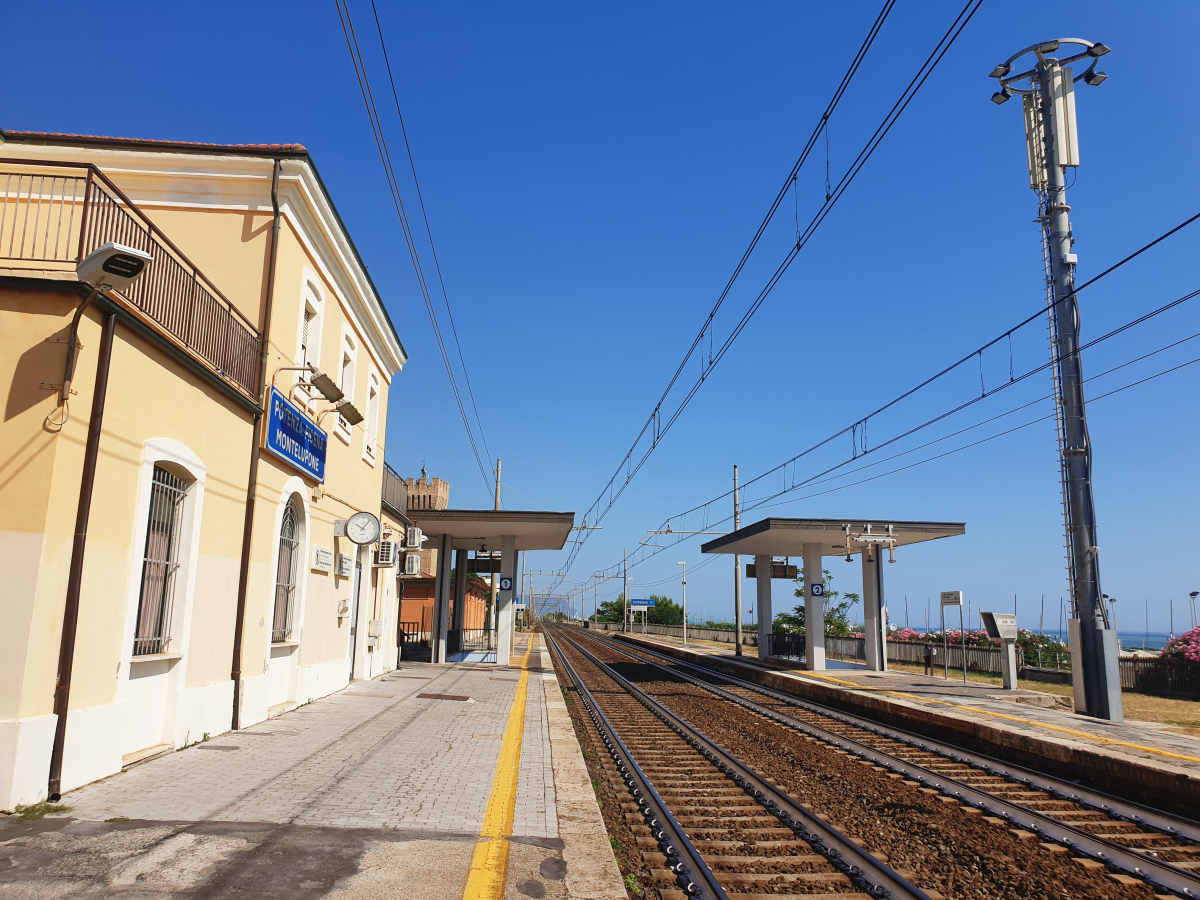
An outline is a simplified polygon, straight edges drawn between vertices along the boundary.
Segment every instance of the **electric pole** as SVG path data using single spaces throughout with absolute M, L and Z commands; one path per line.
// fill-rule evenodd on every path
M 735 572 L 734 591 L 735 613 L 734 621 L 735 625 L 735 656 L 742 656 L 742 622 L 741 618 L 742 598 L 742 584 L 740 554 L 733 554 Z M 734 464 L 733 480 L 734 484 L 733 496 L 734 518 L 734 531 L 740 530 L 740 509 L 738 485 L 738 465 Z
M 1063 39 L 1030 46 L 995 68 L 991 74 L 1000 81 L 1000 90 L 991 98 L 999 105 L 1016 93 L 1022 94 L 1031 187 L 1039 193 L 1048 282 L 1054 369 L 1057 376 L 1060 462 L 1064 492 L 1064 510 L 1068 542 L 1068 569 L 1074 617 L 1071 623 L 1072 654 L 1078 654 L 1079 663 L 1074 666 L 1076 711 L 1100 719 L 1123 721 L 1117 636 L 1109 626 L 1100 586 L 1096 524 L 1091 475 L 1092 449 L 1087 426 L 1080 349 L 1080 313 L 1075 287 L 1075 271 L 1077 263 L 1066 195 L 1065 169 L 1080 164 L 1073 82 L 1081 80 L 1090 85 L 1098 85 L 1108 77 L 1095 69 L 1097 59 L 1110 51 L 1105 45 L 1077 39 Z M 1033 68 L 1011 76 L 1013 61 L 1031 53 L 1037 58 Z M 1051 56 L 1065 44 L 1077 45 L 1083 51 L 1061 60 Z M 1087 61 L 1087 69 L 1076 78 L 1069 64 Z M 1025 80 L 1028 88 L 1013 87 Z
M 687 615 L 686 592 L 686 560 L 677 564 L 683 567 L 682 574 L 682 598 L 683 622 L 682 643 L 686 646 L 687 640 Z
M 623 550 L 623 598 L 624 604 L 622 626 L 622 633 L 628 633 L 628 614 L 629 608 L 628 585 L 627 556 L 627 551 Z
M 497 611 L 499 584 L 499 572 L 495 569 L 494 554 L 489 551 L 489 562 L 492 567 L 489 606 L 489 615 L 493 631 L 498 635 L 498 618 Z M 500 493 L 501 483 L 500 479 L 501 459 L 497 457 L 494 510 L 498 511 L 500 507 Z M 491 642 L 489 635 L 489 647 Z

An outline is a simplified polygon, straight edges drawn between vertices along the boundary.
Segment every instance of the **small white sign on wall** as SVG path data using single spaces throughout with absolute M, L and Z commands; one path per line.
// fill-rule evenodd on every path
M 327 573 L 332 571 L 333 563 L 333 550 L 324 547 L 316 546 L 313 548 L 312 569 Z
M 338 554 L 337 559 L 337 575 L 340 577 L 350 577 L 353 572 L 353 557 L 343 554 Z

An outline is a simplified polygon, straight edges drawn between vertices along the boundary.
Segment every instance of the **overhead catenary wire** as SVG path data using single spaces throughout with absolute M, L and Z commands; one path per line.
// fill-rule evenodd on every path
M 778 504 L 770 501 L 823 480 L 830 480 L 853 473 L 843 473 L 832 478 L 826 477 L 868 454 L 874 453 L 975 404 L 1023 381 L 1027 378 L 1056 364 L 1056 358 L 1006 382 L 980 396 L 976 396 L 967 401 L 928 419 L 917 426 L 907 429 L 903 433 L 869 448 L 861 448 L 856 444 L 851 456 L 838 463 L 799 481 L 794 481 L 781 490 L 775 491 L 751 501 L 744 501 L 744 489 L 782 471 L 785 475 L 788 465 L 794 466 L 803 457 L 828 444 L 835 438 L 853 431 L 856 426 L 866 422 L 865 418 L 820 441 L 788 460 L 747 481 L 742 488 L 743 496 L 742 512 Z M 1078 347 L 1080 352 L 1095 346 L 1200 296 L 1200 290 L 1190 292 L 1129 321 Z M 1041 397 L 979 423 L 915 448 L 878 461 L 882 463 L 965 432 L 1048 399 L 1048 397 Z M 1200 336 L 1199 332 L 1171 343 L 1087 378 L 1086 382 L 1099 378 L 1194 339 Z M 1151 242 L 1140 250 L 1126 257 L 1119 263 L 1105 270 L 1101 275 L 1107 275 L 1137 256 L 1146 249 L 1158 243 L 1165 237 L 1175 233 L 1184 225 L 1197 220 L 1200 216 L 1194 216 L 1184 223 Z M 678 521 L 726 500 L 730 492 L 687 510 L 668 517 L 665 522 Z M 641 556 L 631 556 L 627 565 L 631 568 L 658 554 L 661 549 L 641 551 Z M 706 526 L 722 524 L 732 518 L 727 516 L 711 521 L 707 516 L 703 520 Z M 963 356 L 955 366 L 961 365 L 975 357 L 977 350 Z M 1009 333 L 1045 313 L 1043 309 L 1005 334 Z M 1119 392 L 1123 388 L 1092 399 L 1097 400 Z M 1079 288 L 1095 283 L 1102 276 L 1097 276 Z M 1160 374 L 1167 374 L 1187 365 L 1171 368 Z M 1046 419 L 1040 418 L 1021 427 L 1026 427 Z M 1002 336 L 989 342 L 988 346 L 1003 340 Z M 953 367 L 947 367 L 936 378 L 949 372 Z M 1134 383 L 1135 385 L 1159 376 L 1152 376 Z M 917 389 L 912 389 L 901 396 L 910 396 Z M 886 409 L 897 401 L 892 401 L 879 409 Z M 934 379 L 927 379 L 921 386 L 931 384 Z M 859 471 L 877 463 L 873 463 L 854 470 Z M 673 546 L 686 538 L 682 538 L 668 546 Z M 600 570 L 605 573 L 614 567 Z M 805 496 L 791 499 L 805 499 Z
M 388 146 L 354 28 L 347 0 L 335 0 L 342 28 L 383 167 L 385 176 L 401 226 L 420 292 L 424 301 L 437 343 L 477 466 L 486 490 L 491 491 L 492 485 L 482 460 L 457 382 L 425 278 L 392 163 Z
M 480 437 L 489 462 L 492 458 L 474 395 L 473 389 L 449 300 L 445 282 L 433 238 L 430 224 L 416 172 L 412 151 L 402 113 L 388 53 L 376 7 L 375 0 L 370 0 L 395 106 L 412 173 L 414 186 L 417 194 L 438 279 L 467 389 Z
M 777 498 L 779 494 L 759 500 L 747 509 L 759 509 L 813 498 L 857 486 L 915 468 L 985 444 L 1010 435 L 1035 425 L 1053 420 L 1056 415 L 1052 412 L 1000 432 L 923 459 L 866 478 L 840 485 L 824 490 L 793 497 L 777 502 L 767 502 Z M 1093 397 L 1089 402 L 1094 403 L 1108 398 L 1133 388 L 1200 363 L 1200 356 Z M 628 565 L 630 569 L 653 558 L 665 550 L 691 539 L 695 535 L 685 535 L 681 533 L 680 538 L 668 547 L 657 549 L 640 558 L 630 558 Z M 1088 382 L 1145 358 L 1141 357 L 1137 360 L 1133 360 L 1086 379 Z M 660 581 L 643 583 L 649 585 L 660 584 L 672 580 L 672 576 Z M 864 466 L 844 475 L 859 471 L 871 466 Z M 1147 356 L 1169 348 L 1160 348 Z M 1008 415 L 1017 410 L 1011 410 L 1001 415 Z M 893 459 L 905 454 L 898 454 L 887 459 Z M 1181 341 L 1168 346 L 1176 346 Z M 1019 408 L 1024 408 L 1031 404 L 1026 404 Z M 714 555 L 711 559 L 720 558 Z M 1044 397 L 1039 400 L 1051 399 Z M 881 459 L 880 463 L 888 461 Z M 699 563 L 695 568 L 700 568 Z
M 866 424 L 873 418 L 973 360 L 984 351 L 1010 338 L 1013 333 L 1044 316 L 1046 310 L 1042 307 L 1004 332 L 963 356 L 955 362 L 884 404 L 874 411 L 824 438 L 787 460 L 742 484 L 743 496 L 746 488 L 780 472 L 786 473 L 787 467 L 836 440 L 847 435 L 851 436 L 853 449 L 849 458 L 811 478 L 818 478 L 846 465 L 868 453 L 875 452 L 938 422 L 1055 365 L 1056 358 L 1015 377 L 1010 373 L 1009 380 L 921 423 L 873 447 L 868 447 L 865 438 Z M 1197 213 L 1155 238 L 1077 287 L 1075 293 L 1099 282 L 1163 241 L 1200 219 Z M 1079 347 L 1081 352 L 1200 296 L 1200 291 L 1193 291 L 1144 314 Z M 727 499 L 732 492 L 726 492 L 711 500 L 669 517 L 666 522 L 683 518 Z M 810 482 L 811 477 L 789 489 L 794 489 Z
M 792 184 L 792 180 L 827 126 L 829 115 L 836 106 L 891 9 L 890 2 L 885 6 L 825 112 L 776 198 L 769 212 L 687 353 L 633 444 L 587 512 L 590 521 L 600 522 L 614 505 L 719 363 L 874 152 L 980 7 L 983 0 L 968 0 L 836 186 L 811 220 L 789 252 L 716 352 L 712 353 L 706 367 L 701 354 L 701 372 L 664 424 L 662 418 L 663 404 L 711 327 L 713 319 Z M 564 573 L 568 572 L 586 540 L 586 534 L 582 542 L 573 546 L 563 567 Z M 634 463 L 634 457 L 648 432 L 652 434 L 651 444 Z

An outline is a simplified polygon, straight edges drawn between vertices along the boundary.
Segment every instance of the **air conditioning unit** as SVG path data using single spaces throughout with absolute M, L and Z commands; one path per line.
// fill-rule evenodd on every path
M 395 542 L 388 540 L 381 540 L 374 555 L 374 565 L 377 567 L 392 567 L 396 566 L 397 548 Z
M 421 560 L 419 555 L 415 552 L 405 554 L 404 567 L 404 575 L 419 576 L 421 573 Z
M 422 530 L 418 527 L 414 526 L 410 526 L 407 530 L 406 541 L 406 547 L 413 549 L 420 549 L 423 538 Z

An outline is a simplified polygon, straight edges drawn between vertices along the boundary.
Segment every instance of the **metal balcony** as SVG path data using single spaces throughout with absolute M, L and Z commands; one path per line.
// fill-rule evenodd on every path
M 93 165 L 40 160 L 0 159 L 0 259 L 39 263 L 50 269 L 70 270 L 95 249 L 111 241 L 137 248 L 154 257 L 141 278 L 127 291 L 115 296 L 208 368 L 252 398 L 257 398 L 260 332 L 119 188 Z

